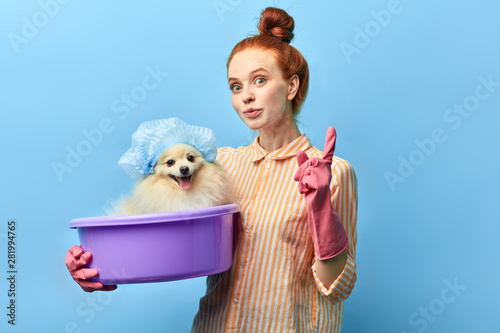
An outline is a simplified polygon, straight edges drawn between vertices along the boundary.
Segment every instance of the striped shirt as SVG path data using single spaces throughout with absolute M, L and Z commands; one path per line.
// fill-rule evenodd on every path
M 356 280 L 355 250 L 356 246 L 357 182 L 353 167 L 346 161 L 334 156 L 332 163 L 332 204 L 342 220 L 349 239 L 346 265 L 336 281 L 327 289 L 317 277 L 314 268 L 315 259 L 312 239 L 309 232 L 306 203 L 293 176 L 297 169 L 296 153 L 303 149 L 309 157 L 322 157 L 322 152 L 311 144 L 304 134 L 291 143 L 273 152 L 267 152 L 258 143 L 258 138 L 249 146 L 236 148 L 219 148 L 217 156 L 218 162 L 225 166 L 234 184 L 240 200 L 242 231 L 230 271 L 207 277 L 207 293 L 200 300 L 199 311 L 194 319 L 192 332 L 341 332 L 343 302 L 351 292 Z

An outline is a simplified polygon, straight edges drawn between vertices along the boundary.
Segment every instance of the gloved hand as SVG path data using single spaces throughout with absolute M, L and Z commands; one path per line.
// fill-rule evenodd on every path
M 298 182 L 299 192 L 304 195 L 307 207 L 310 230 L 314 245 L 315 254 L 318 259 L 324 260 L 334 257 L 342 252 L 346 247 L 348 243 L 348 238 L 342 223 L 338 215 L 331 205 L 331 193 L 330 188 L 332 159 L 335 147 L 336 133 L 334 127 L 328 127 L 323 154 L 322 158 L 313 157 L 309 159 L 305 152 L 301 151 L 297 152 L 297 160 L 299 167 L 294 176 L 294 180 Z
M 118 287 L 115 285 L 103 285 L 102 283 L 89 281 L 89 279 L 94 277 L 98 275 L 98 271 L 95 269 L 84 268 L 85 265 L 90 261 L 92 254 L 88 252 L 83 253 L 83 249 L 79 246 L 75 245 L 69 249 L 66 255 L 65 263 L 70 273 L 73 278 L 80 286 L 84 291 L 88 292 L 92 292 L 97 290 L 108 291 L 114 290 Z

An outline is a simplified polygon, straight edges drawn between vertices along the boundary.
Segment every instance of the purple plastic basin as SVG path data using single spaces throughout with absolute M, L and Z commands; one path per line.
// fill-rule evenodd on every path
M 239 212 L 239 206 L 235 204 L 207 208 L 163 213 L 94 217 L 73 219 L 68 227 L 78 230 L 79 237 L 83 250 L 92 252 L 92 260 L 86 267 L 98 269 L 99 275 L 91 280 L 107 284 L 120 284 L 170 281 L 210 275 L 226 271 L 231 267 L 233 252 L 233 225 Z

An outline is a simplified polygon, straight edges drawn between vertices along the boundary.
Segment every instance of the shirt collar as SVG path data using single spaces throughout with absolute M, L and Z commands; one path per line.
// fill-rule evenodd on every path
M 259 138 L 257 137 L 252 144 L 253 155 L 251 161 L 254 162 L 261 160 L 267 156 L 272 159 L 284 159 L 296 156 L 297 152 L 300 150 L 304 151 L 311 147 L 311 143 L 304 133 L 302 135 L 290 143 L 272 152 L 267 151 L 261 147 L 258 141 Z

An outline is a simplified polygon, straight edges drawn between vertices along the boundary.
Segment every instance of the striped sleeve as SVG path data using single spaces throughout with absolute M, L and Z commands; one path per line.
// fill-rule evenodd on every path
M 357 206 L 358 202 L 357 191 L 357 179 L 353 167 L 346 161 L 334 156 L 332 166 L 332 206 L 338 214 L 343 224 L 349 239 L 348 245 L 346 249 L 347 256 L 346 265 L 341 273 L 328 290 L 318 278 L 314 269 L 315 259 L 313 259 L 312 270 L 316 284 L 320 293 L 334 303 L 337 303 L 346 300 L 350 294 L 355 284 L 357 278 L 355 261 L 357 237 L 356 229 L 357 217 Z

